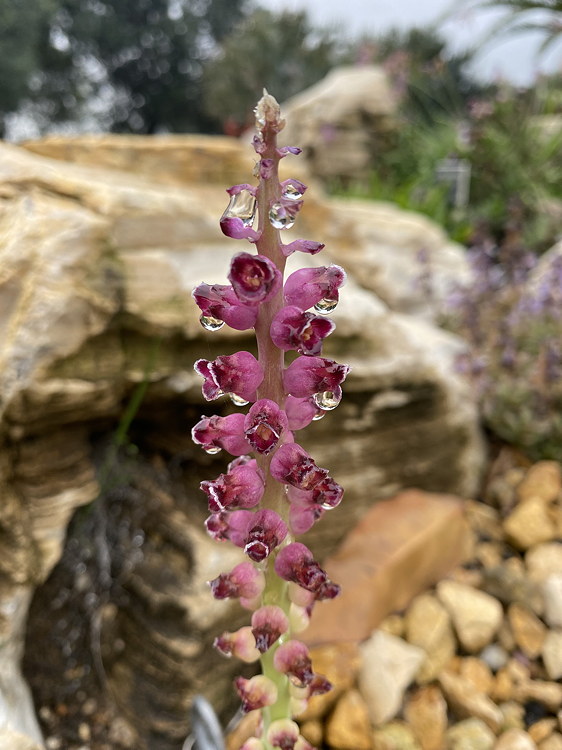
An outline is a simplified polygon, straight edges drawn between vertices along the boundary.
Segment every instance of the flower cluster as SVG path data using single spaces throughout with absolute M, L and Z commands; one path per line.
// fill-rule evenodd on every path
M 295 433 L 338 405 L 349 368 L 321 355 L 323 340 L 334 331 L 334 323 L 325 316 L 336 307 L 346 273 L 336 264 L 297 270 L 284 279 L 286 259 L 295 251 L 314 255 L 322 250 L 322 243 L 301 239 L 283 244 L 280 232 L 294 225 L 307 186 L 295 179 L 278 182 L 278 163 L 286 155 L 300 153 L 296 147 L 277 148 L 277 134 L 283 126 L 277 102 L 265 92 L 256 109 L 257 134 L 253 143 L 258 159 L 259 185 L 239 184 L 227 190 L 231 200 L 219 223 L 224 234 L 254 244 L 256 252 L 239 252 L 232 258 L 227 285 L 200 283 L 193 293 L 204 329 L 214 331 L 226 324 L 237 330 L 255 329 L 258 357 L 246 351 L 195 362 L 195 371 L 203 377 L 203 397 L 209 402 L 227 394 L 236 406 L 250 406 L 245 413 L 204 417 L 192 429 L 193 440 L 211 455 L 223 449 L 235 457 L 221 476 L 200 483 L 208 501 L 207 533 L 220 542 L 228 541 L 242 549 L 248 559 L 209 583 L 215 599 L 237 598 L 252 613 L 250 625 L 217 636 L 214 644 L 220 653 L 249 662 L 261 660 L 263 673 L 249 679 L 238 677 L 234 683 L 245 711 L 263 709 L 258 737 L 248 740 L 241 750 L 310 750 L 292 718 L 303 710 L 309 697 L 331 689 L 328 680 L 314 672 L 306 645 L 293 636 L 306 628 L 314 602 L 333 598 L 340 592 L 306 546 L 293 538 L 309 530 L 326 512 L 340 504 L 344 489 L 295 440 Z M 285 352 L 296 352 L 296 357 L 285 367 Z

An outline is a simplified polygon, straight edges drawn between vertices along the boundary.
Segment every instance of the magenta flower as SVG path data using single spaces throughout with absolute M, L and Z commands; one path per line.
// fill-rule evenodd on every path
M 279 158 L 283 158 L 289 154 L 298 155 L 302 152 L 302 148 L 290 146 L 281 147 L 276 149 L 276 152 Z
M 244 435 L 244 415 L 237 413 L 223 417 L 216 415 L 209 417 L 203 416 L 199 422 L 192 428 L 192 438 L 195 443 L 201 445 L 205 451 L 212 454 L 224 449 L 234 456 L 243 456 L 252 450 Z
M 288 420 L 288 426 L 289 430 L 294 431 L 299 430 L 305 427 L 319 415 L 323 414 L 323 410 L 319 408 L 311 397 L 305 398 L 297 398 L 293 396 L 287 396 L 285 403 L 285 410 Z
M 318 467 L 308 453 L 299 445 L 295 443 L 286 443 L 277 450 L 272 459 L 270 466 L 271 475 L 279 481 L 304 490 L 310 490 L 328 476 L 328 470 Z
M 203 327 L 220 328 L 220 322 L 224 322 L 235 330 L 247 330 L 255 326 L 258 312 L 256 308 L 242 304 L 234 292 L 233 288 L 229 285 L 211 285 L 203 283 L 198 285 L 192 294 L 198 306 L 202 311 L 201 320 Z M 207 323 L 209 318 L 211 322 Z
M 314 675 L 312 668 L 308 649 L 305 644 L 297 640 L 289 640 L 278 647 L 274 655 L 274 666 L 280 672 L 288 675 L 290 680 L 298 687 L 304 687 L 308 685 L 312 682 Z
M 211 401 L 226 393 L 232 393 L 247 401 L 254 401 L 256 397 L 256 390 L 264 378 L 263 368 L 252 354 L 244 350 L 231 355 L 220 356 L 214 361 L 200 359 L 195 362 L 194 368 L 197 373 L 203 376 L 204 380 L 202 391 L 205 399 Z
M 254 612 L 251 621 L 251 628 L 255 641 L 255 646 L 261 653 L 265 653 L 289 628 L 289 621 L 285 613 L 279 606 L 273 605 L 265 605 Z
M 234 239 L 247 239 L 252 242 L 256 242 L 260 238 L 260 233 L 255 230 L 244 222 L 240 217 L 224 216 L 220 222 L 220 226 L 223 233 L 227 236 Z
M 273 319 L 270 329 L 270 333 L 272 340 L 276 346 L 284 351 L 295 350 L 302 354 L 311 355 L 318 355 L 321 351 L 323 339 L 334 330 L 335 324 L 329 320 L 304 311 L 295 306 L 289 306 L 281 309 Z
M 326 573 L 314 560 L 312 553 L 305 545 L 296 542 L 288 545 L 279 552 L 275 561 L 275 569 L 278 575 L 285 580 L 294 582 L 308 591 L 312 592 L 317 600 L 334 598 L 339 592 L 339 586 L 330 581 Z
M 277 700 L 277 688 L 273 681 L 262 675 L 257 675 L 249 679 L 239 677 L 235 679 L 235 686 L 242 703 L 242 711 L 247 712 L 271 705 Z
M 285 245 L 282 245 L 282 251 L 284 256 L 287 257 L 296 252 L 304 252 L 313 255 L 321 251 L 325 246 L 325 244 L 309 240 L 297 239 Z M 311 268 L 306 270 L 312 270 Z
M 226 192 L 231 196 L 238 195 L 246 191 L 255 197 L 257 192 L 256 187 L 251 185 L 247 183 L 237 184 L 227 189 Z
M 255 601 L 261 594 L 265 585 L 265 579 L 264 574 L 249 562 L 242 562 L 233 568 L 231 573 L 221 574 L 216 578 L 209 582 L 213 596 L 217 599 L 222 599 L 240 597 L 241 601 L 245 600 L 249 602 Z
M 254 255 L 245 252 L 237 254 L 233 257 L 228 278 L 231 283 L 235 293 L 241 302 L 247 305 L 257 305 L 265 301 L 275 294 L 280 289 L 282 282 L 282 275 L 270 259 L 262 255 Z
M 260 399 L 254 403 L 247 414 L 244 422 L 245 430 L 245 435 L 248 441 L 258 453 L 267 454 L 276 446 L 284 430 L 288 429 L 288 420 L 284 411 L 273 401 L 269 399 Z
M 267 509 L 254 512 L 242 510 L 230 513 L 228 537 L 232 543 L 244 549 L 245 553 L 255 562 L 261 562 L 284 540 L 288 532 L 287 526 L 275 511 Z
M 274 748 L 278 748 L 281 750 L 294 750 L 299 737 L 299 727 L 297 723 L 290 719 L 279 719 L 272 722 L 268 729 L 266 736 L 267 742 Z
M 327 300 L 337 303 L 339 296 L 339 288 L 345 283 L 346 275 L 342 268 L 336 265 L 324 267 L 300 269 L 292 273 L 285 282 L 284 289 L 284 298 L 287 305 L 294 305 L 304 310 L 316 305 L 323 300 Z
M 229 657 L 234 656 L 247 663 L 251 663 L 257 661 L 260 657 L 260 652 L 257 648 L 255 639 L 250 626 L 245 626 L 234 632 L 225 632 L 214 640 L 213 646 L 221 653 L 225 656 Z
M 255 459 L 245 464 L 234 466 L 225 474 L 221 474 L 216 480 L 205 480 L 199 484 L 201 488 L 207 495 L 209 511 L 216 513 L 227 510 L 252 508 L 259 504 L 264 492 L 265 482 L 264 474 L 257 466 Z
M 305 507 L 319 506 L 326 510 L 334 508 L 338 506 L 342 500 L 344 489 L 329 476 L 319 482 L 310 490 L 305 490 L 294 487 L 289 487 L 287 494 L 289 501 L 296 506 Z
M 212 513 L 205 521 L 205 527 L 208 534 L 216 541 L 223 542 L 229 540 L 229 532 L 230 528 L 229 523 L 229 514 L 226 512 L 218 512 L 216 513 Z
M 328 392 L 335 393 L 346 377 L 350 369 L 347 365 L 340 364 L 330 359 L 318 357 L 308 357 L 300 356 L 285 369 L 283 380 L 286 391 L 297 398 L 306 398 L 318 393 Z

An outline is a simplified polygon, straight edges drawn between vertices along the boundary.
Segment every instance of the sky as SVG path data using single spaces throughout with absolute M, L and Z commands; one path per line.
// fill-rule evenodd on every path
M 438 25 L 449 42 L 451 50 L 458 51 L 474 45 L 480 47 L 473 70 L 478 77 L 484 80 L 507 79 L 518 85 L 529 85 L 540 70 L 550 72 L 562 69 L 562 41 L 558 41 L 545 55 L 537 59 L 536 53 L 543 37 L 535 32 L 530 32 L 510 38 L 494 38 L 493 42 L 483 45 L 482 41 L 490 28 L 502 18 L 503 13 L 495 10 L 477 11 L 467 9 L 468 3 L 461 0 L 386 0 L 257 0 L 258 4 L 276 11 L 283 9 L 306 10 L 314 25 L 335 26 L 339 31 L 346 30 L 349 36 L 364 34 L 376 36 L 392 28 L 409 28 L 413 26 Z M 451 14 L 450 20 L 442 21 L 445 14 Z

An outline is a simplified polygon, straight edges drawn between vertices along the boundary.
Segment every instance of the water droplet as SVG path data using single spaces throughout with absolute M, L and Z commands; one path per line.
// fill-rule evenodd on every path
M 269 217 L 270 222 L 275 229 L 291 229 L 295 222 L 295 216 L 290 213 L 281 203 L 275 203 L 270 206 Z
M 221 448 L 217 446 L 211 445 L 203 448 L 206 453 L 210 455 L 214 455 L 219 453 L 221 450 Z
M 230 393 L 229 395 L 231 400 L 234 405 L 242 407 L 246 405 L 250 402 L 234 393 Z
M 237 218 L 241 219 L 245 227 L 252 227 L 256 214 L 257 201 L 250 191 L 246 190 L 241 190 L 240 192 L 230 197 L 229 203 L 220 220 L 227 218 Z
M 318 421 L 325 417 L 325 412 L 318 412 L 312 419 L 312 421 Z
M 342 396 L 341 391 L 325 391 L 314 394 L 313 398 L 314 402 L 317 406 L 325 411 L 329 411 L 335 409 L 341 401 Z
M 338 507 L 332 504 L 326 503 L 322 503 L 320 507 L 324 510 L 327 511 L 334 509 L 334 507 Z
M 300 189 L 295 184 L 289 183 L 284 186 L 282 195 L 284 199 L 292 201 L 298 201 L 302 199 L 304 192 Z
M 327 298 L 323 298 L 313 307 L 317 312 L 321 314 L 326 315 L 332 312 L 336 307 L 338 303 L 338 300 L 331 299 Z
M 199 319 L 201 324 L 203 328 L 209 331 L 215 331 L 221 329 L 224 325 L 224 321 L 214 317 L 202 314 Z

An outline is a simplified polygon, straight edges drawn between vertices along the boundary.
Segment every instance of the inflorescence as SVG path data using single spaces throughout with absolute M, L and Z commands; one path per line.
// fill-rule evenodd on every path
M 234 655 L 246 663 L 261 660 L 262 675 L 234 680 L 244 711 L 262 710 L 258 736 L 246 741 L 240 750 L 313 750 L 292 719 L 304 710 L 308 697 L 328 691 L 331 683 L 313 670 L 307 646 L 293 637 L 307 627 L 314 602 L 336 597 L 340 589 L 314 559 L 312 552 L 293 537 L 305 533 L 329 510 L 340 505 L 344 489 L 295 440 L 293 434 L 338 405 L 349 367 L 322 356 L 323 339 L 336 328 L 326 316 L 336 307 L 346 273 L 337 264 L 296 270 L 284 280 L 286 258 L 296 251 L 316 255 L 325 245 L 300 238 L 284 245 L 279 232 L 294 225 L 307 186 L 295 179 L 278 182 L 278 164 L 286 155 L 301 153 L 297 147 L 277 147 L 277 135 L 284 125 L 276 100 L 265 92 L 256 109 L 256 130 L 253 145 L 259 159 L 256 169 L 259 185 L 240 184 L 227 189 L 231 200 L 219 223 L 225 236 L 247 240 L 258 252 L 241 252 L 232 257 L 227 285 L 200 283 L 192 295 L 201 311 L 201 325 L 212 332 L 226 324 L 239 331 L 255 329 L 258 357 L 246 351 L 195 362 L 195 370 L 203 377 L 203 396 L 208 402 L 228 394 L 236 407 L 251 404 L 246 413 L 204 417 L 192 429 L 193 440 L 211 455 L 223 449 L 235 457 L 221 476 L 200 483 L 208 499 L 207 532 L 217 541 L 228 541 L 243 549 L 248 559 L 208 583 L 216 599 L 238 598 L 242 606 L 252 611 L 251 624 L 216 637 L 215 648 L 227 657 Z M 286 351 L 299 354 L 286 367 Z

